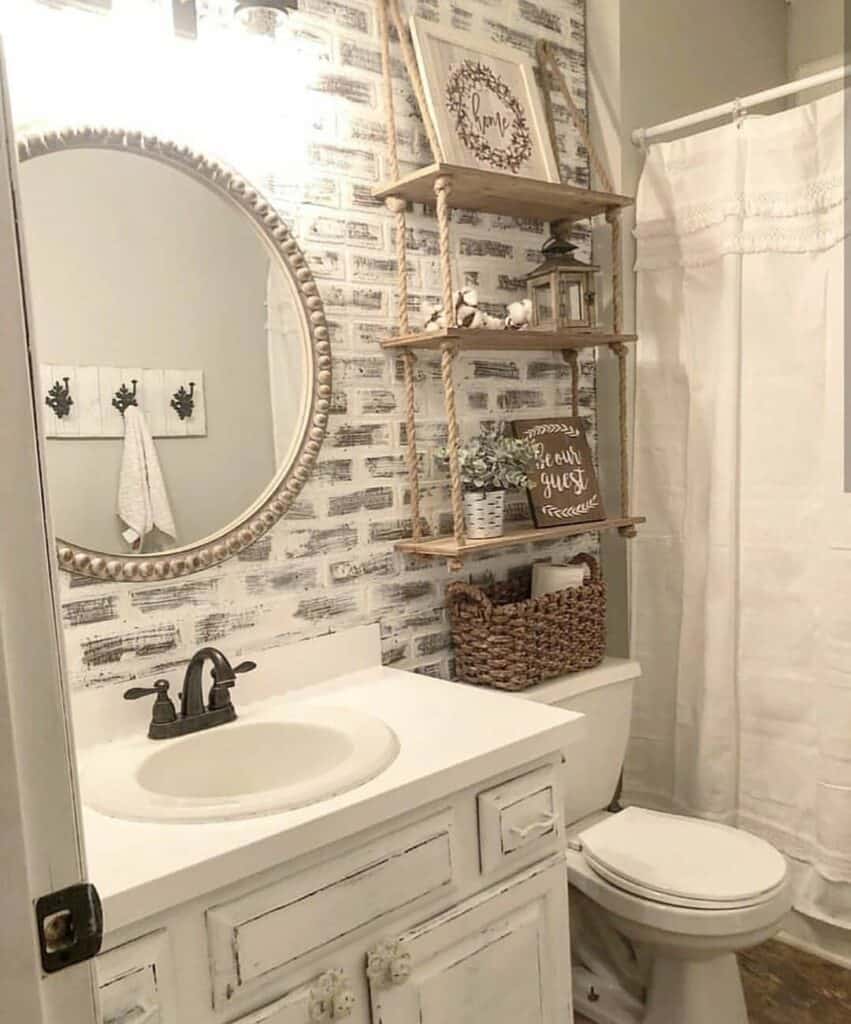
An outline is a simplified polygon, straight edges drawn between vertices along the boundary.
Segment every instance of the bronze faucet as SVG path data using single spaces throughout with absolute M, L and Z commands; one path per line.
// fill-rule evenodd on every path
M 189 734 L 232 721 L 237 717 L 229 691 L 235 684 L 235 675 L 253 670 L 256 666 L 255 662 L 245 661 L 233 668 L 224 654 L 216 648 L 206 646 L 194 654 L 187 667 L 180 697 L 180 711 L 178 715 L 173 702 L 168 695 L 169 684 L 167 680 L 157 680 L 151 688 L 137 687 L 125 691 L 124 699 L 134 700 L 149 695 L 156 695 L 148 736 L 152 739 L 170 738 Z M 208 660 L 212 662 L 212 683 L 206 707 L 203 695 L 203 668 Z

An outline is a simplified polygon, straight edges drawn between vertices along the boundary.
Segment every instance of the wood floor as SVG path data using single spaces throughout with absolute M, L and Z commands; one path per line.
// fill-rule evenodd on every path
M 740 955 L 739 959 L 751 1024 L 851 1024 L 851 971 L 773 940 Z
M 851 1024 L 851 971 L 845 969 L 776 941 L 771 941 L 740 955 L 739 959 L 749 1016 L 751 1024 Z M 575 1024 L 590 1024 L 577 1014 Z

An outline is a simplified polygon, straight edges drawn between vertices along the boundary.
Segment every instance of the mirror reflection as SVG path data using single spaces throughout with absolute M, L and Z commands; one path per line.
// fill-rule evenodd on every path
M 20 169 L 25 238 L 39 357 L 51 506 L 57 532 L 64 541 L 100 552 L 122 554 L 173 550 L 208 539 L 260 504 L 295 457 L 305 429 L 311 387 L 310 337 L 292 274 L 241 208 L 190 174 L 143 154 L 104 149 L 77 149 L 50 153 L 24 162 Z

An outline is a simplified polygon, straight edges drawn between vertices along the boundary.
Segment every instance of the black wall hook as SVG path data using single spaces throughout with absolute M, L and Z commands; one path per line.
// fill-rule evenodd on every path
M 128 407 L 133 406 L 139 406 L 136 398 L 138 381 L 135 379 L 131 379 L 132 393 L 123 382 L 114 396 L 112 400 L 112 405 L 123 415 Z
M 53 410 L 58 419 L 62 419 L 68 415 L 71 407 L 74 403 L 70 395 L 69 382 L 70 377 L 64 377 L 61 382 L 57 379 L 49 390 L 45 399 L 45 404 Z
M 189 392 L 183 385 L 174 393 L 170 403 L 171 407 L 175 410 L 181 420 L 191 418 L 194 410 L 194 394 L 195 382 L 189 381 Z

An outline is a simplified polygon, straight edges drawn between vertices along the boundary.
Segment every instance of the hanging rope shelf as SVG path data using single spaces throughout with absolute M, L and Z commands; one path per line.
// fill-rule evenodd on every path
M 400 41 L 402 56 L 435 162 L 401 178 L 395 131 L 388 131 L 390 181 L 373 192 L 394 216 L 398 278 L 399 334 L 382 342 L 384 349 L 401 351 L 406 403 L 406 463 L 410 485 L 412 538 L 396 545 L 399 550 L 424 556 L 447 558 L 450 569 L 460 569 L 464 556 L 516 545 L 605 530 L 616 530 L 625 537 L 635 537 L 636 526 L 646 521 L 630 513 L 628 406 L 627 381 L 629 344 L 637 341 L 637 336 L 623 333 L 622 236 L 620 214 L 634 200 L 615 193 L 607 171 L 593 146 L 585 119 L 574 102 L 563 74 L 547 41 L 539 40 L 535 53 L 544 78 L 544 104 L 550 136 L 556 151 L 550 87 L 560 91 L 604 192 L 447 164 L 442 153 L 427 105 L 413 47 L 396 0 L 378 0 L 385 107 L 389 125 L 395 125 L 390 52 L 390 23 Z M 619 361 L 620 515 L 603 521 L 539 529 L 529 527 L 485 540 L 466 539 L 458 450 L 460 441 L 452 364 L 460 350 L 561 351 L 570 368 L 572 415 L 578 415 L 579 387 L 578 350 L 591 347 L 608 347 Z M 461 328 L 454 321 L 450 239 L 450 210 L 455 207 L 553 222 L 573 222 L 604 215 L 611 228 L 612 264 L 612 332 L 499 331 Z M 414 350 L 439 350 L 446 419 L 453 535 L 423 539 L 420 506 L 420 485 L 416 438 Z M 406 211 L 411 202 L 435 204 L 438 225 L 442 306 L 449 321 L 446 327 L 436 332 L 412 332 L 409 322 Z

